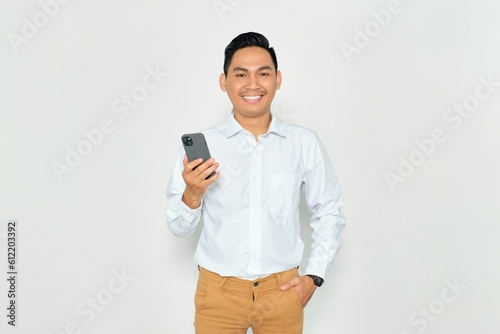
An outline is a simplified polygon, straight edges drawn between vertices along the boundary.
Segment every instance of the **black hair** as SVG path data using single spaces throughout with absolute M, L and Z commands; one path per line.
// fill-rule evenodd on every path
M 224 70 L 224 74 L 227 75 L 234 53 L 240 49 L 247 47 L 260 47 L 268 51 L 272 59 L 276 72 L 278 71 L 278 66 L 276 54 L 273 47 L 269 47 L 269 42 L 267 38 L 260 33 L 252 32 L 246 32 L 248 33 L 243 33 L 234 38 L 227 46 L 225 49 L 224 55 L 225 55 L 223 68 Z

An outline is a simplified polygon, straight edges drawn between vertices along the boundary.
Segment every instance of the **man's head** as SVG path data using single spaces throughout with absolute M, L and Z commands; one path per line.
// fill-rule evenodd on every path
M 276 90 L 280 88 L 281 82 L 281 73 L 277 69 L 277 62 L 275 53 L 273 48 L 270 48 L 268 40 L 261 34 L 250 32 L 238 36 L 225 48 L 224 72 L 219 76 L 219 81 L 222 91 L 226 92 L 233 105 L 235 116 L 252 117 L 260 117 L 270 112 L 270 107 L 271 103 L 274 98 Z
M 261 34 L 253 32 L 247 32 L 239 35 L 230 42 L 225 49 L 224 55 L 225 55 L 223 68 L 224 70 L 224 74 L 227 75 L 234 53 L 240 49 L 248 47 L 259 47 L 264 49 L 268 51 L 274 65 L 275 71 L 278 71 L 278 66 L 276 54 L 273 47 L 269 47 L 269 42 L 267 38 Z

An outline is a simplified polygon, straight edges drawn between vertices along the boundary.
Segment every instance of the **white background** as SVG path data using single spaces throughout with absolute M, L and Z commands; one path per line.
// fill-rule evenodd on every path
M 305 311 L 304 333 L 388 334 L 417 333 L 495 333 L 499 332 L 500 282 L 499 260 L 500 215 L 499 211 L 500 87 L 496 87 L 460 124 L 443 119 L 452 105 L 472 100 L 481 77 L 500 83 L 500 2 L 483 0 L 403 0 L 387 25 L 378 29 L 372 11 L 386 10 L 390 1 L 219 1 L 229 7 L 217 10 L 213 1 L 73 1 L 63 5 L 44 23 L 39 2 L 3 0 L 0 6 L 0 68 L 1 72 L 0 171 L 0 267 L 6 276 L 6 221 L 18 220 L 18 246 L 17 327 L 7 326 L 7 280 L 0 279 L 1 333 L 193 333 L 194 295 L 197 277 L 193 256 L 200 230 L 185 239 L 176 239 L 164 226 L 165 190 L 182 133 L 196 132 L 226 119 L 232 105 L 218 86 L 225 46 L 240 32 L 255 31 L 265 34 L 276 50 L 284 81 L 272 107 L 281 119 L 316 130 L 328 150 L 345 198 L 343 245 L 324 286 L 316 292 Z M 97 128 L 103 119 L 109 119 L 113 128 L 71 172 L 64 173 L 60 181 L 53 168 L 54 162 L 64 164 L 69 149 L 74 149 L 86 139 L 81 131 Z M 112 110 L 112 102 L 141 84 L 149 68 L 169 73 L 124 119 Z M 354 45 L 357 34 L 367 26 L 373 29 L 368 44 L 347 58 L 341 50 L 342 42 Z M 391 188 L 385 173 L 397 174 L 401 159 L 412 158 L 420 164 Z M 16 47 L 11 41 L 13 34 L 20 36 L 27 20 L 32 23 L 35 15 L 42 23 L 37 32 Z M 430 139 L 434 129 L 442 129 L 446 139 L 423 155 L 414 141 Z M 124 271 L 129 278 L 118 293 L 110 293 L 108 285 L 114 283 L 114 273 Z M 89 301 L 98 297 L 105 303 L 91 320 Z M 309 246 L 308 212 L 301 214 L 304 238 Z M 460 285 L 458 293 L 447 289 L 447 282 Z

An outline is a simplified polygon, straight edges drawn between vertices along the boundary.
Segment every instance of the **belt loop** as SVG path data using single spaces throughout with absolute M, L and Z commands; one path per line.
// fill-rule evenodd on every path
M 278 273 L 277 275 L 277 279 L 278 287 L 277 285 L 278 290 L 280 290 L 282 285 L 284 284 L 283 280 L 282 273 Z
M 223 293 L 224 291 L 224 285 L 228 278 L 229 277 L 222 277 L 222 279 L 220 283 L 220 289 Z
M 289 281 L 296 276 L 292 273 L 293 270 L 299 268 L 297 267 L 296 267 L 280 273 L 278 275 L 278 281 L 279 285 L 278 288 L 281 288 L 281 286 Z
M 198 265 L 198 271 L 200 271 L 200 265 Z

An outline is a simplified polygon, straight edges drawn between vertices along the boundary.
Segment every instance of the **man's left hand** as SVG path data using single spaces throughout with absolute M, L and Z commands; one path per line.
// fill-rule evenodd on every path
M 313 279 L 307 276 L 300 276 L 294 278 L 281 286 L 281 290 L 285 291 L 293 287 L 294 287 L 303 308 L 305 307 L 311 298 L 317 287 L 314 283 Z

